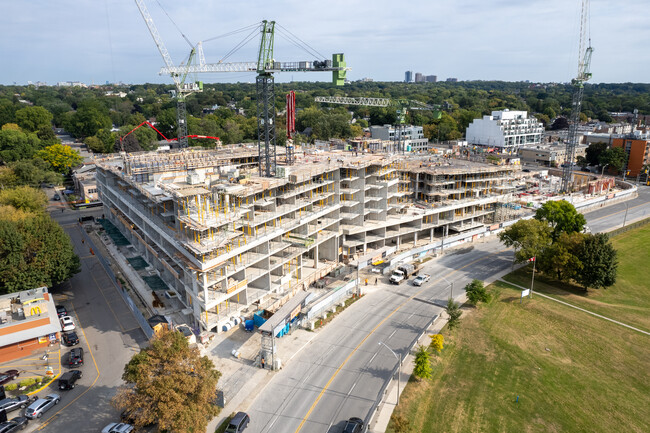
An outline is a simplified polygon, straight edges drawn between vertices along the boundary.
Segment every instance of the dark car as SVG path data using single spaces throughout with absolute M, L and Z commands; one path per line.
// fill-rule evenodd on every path
M 250 421 L 249 415 L 244 412 L 237 412 L 230 421 L 225 431 L 227 433 L 238 433 L 242 432 L 246 428 Z
M 0 373 L 0 385 L 4 384 L 14 379 L 19 376 L 19 371 L 17 370 L 10 370 Z
M 15 410 L 19 409 L 24 408 L 29 404 L 29 397 L 25 395 L 21 395 L 14 398 L 7 398 L 0 400 L 0 410 L 4 410 L 8 413 Z
M 79 339 L 77 335 L 74 331 L 72 331 L 63 334 L 63 338 L 62 338 L 64 345 L 69 346 L 73 346 L 78 344 L 79 343 Z
M 13 433 L 26 428 L 29 420 L 25 417 L 17 417 L 5 422 L 0 423 L 0 433 Z
M 55 193 L 53 197 L 54 200 L 57 201 L 61 200 L 61 198 L 59 194 L 57 193 Z
M 346 423 L 344 428 L 343 433 L 359 433 L 363 431 L 364 423 L 362 419 L 355 417 L 351 417 Z
M 58 386 L 60 390 L 67 390 L 74 389 L 76 385 L 76 381 L 82 377 L 83 373 L 79 370 L 72 370 L 65 373 L 60 376 L 58 382 Z
M 83 365 L 84 362 L 83 357 L 83 348 L 74 348 L 69 352 L 68 357 L 68 366 L 78 366 Z
M 56 305 L 57 316 L 60 318 L 68 315 L 67 310 L 64 306 L 60 305 Z

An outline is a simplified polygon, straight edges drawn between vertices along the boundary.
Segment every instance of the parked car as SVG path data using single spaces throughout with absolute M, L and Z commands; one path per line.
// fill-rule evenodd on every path
M 108 425 L 103 429 L 102 428 L 102 433 L 128 433 L 132 432 L 134 428 L 132 425 L 124 423 L 112 423 Z
M 0 424 L 0 433 L 13 433 L 19 430 L 24 430 L 27 428 L 27 424 L 29 420 L 23 416 L 19 416 L 11 419 Z
M 67 310 L 64 306 L 60 305 L 56 305 L 57 316 L 60 318 L 68 315 Z
M 57 394 L 50 394 L 43 398 L 39 398 L 29 406 L 25 409 L 25 417 L 32 419 L 37 418 L 41 418 L 43 414 L 53 407 L 53 406 L 58 404 L 60 400 L 60 396 Z
M 17 370 L 11 369 L 13 370 L 9 370 L 2 373 L 0 373 L 0 385 L 4 384 L 14 379 L 19 376 L 19 371 Z
M 30 400 L 28 396 L 24 395 L 19 396 L 14 398 L 7 398 L 0 400 L 0 410 L 4 410 L 8 413 L 15 410 L 24 408 L 28 405 Z
M 237 412 L 230 421 L 225 431 L 227 433 L 239 433 L 243 431 L 247 426 L 250 421 L 249 415 L 244 412 Z
M 5 422 L 0 423 L 0 433 L 13 433 L 26 428 L 29 420 L 25 417 L 17 417 Z
M 79 347 L 80 348 L 75 348 L 70 351 L 68 355 L 68 366 L 79 366 L 83 365 L 84 362 L 83 357 L 83 348 Z
M 364 423 L 362 419 L 355 417 L 351 417 L 346 423 L 344 428 L 343 433 L 359 433 L 363 431 Z
M 71 316 L 64 316 L 60 318 L 60 322 L 62 327 L 63 332 L 72 331 L 76 329 L 76 327 L 74 321 Z
M 58 386 L 60 390 L 67 390 L 75 388 L 76 381 L 82 377 L 83 375 L 82 371 L 78 370 L 72 370 L 65 373 L 60 376 L 58 382 Z
M 422 275 L 418 275 L 413 281 L 413 284 L 416 286 L 420 286 L 426 282 L 430 280 L 431 276 L 428 274 L 420 274 Z
M 69 346 L 73 346 L 78 344 L 79 343 L 79 339 L 75 331 L 69 331 L 71 332 L 64 333 L 62 338 L 64 345 Z
M 53 198 L 55 201 L 59 201 L 61 200 L 61 196 L 57 193 L 55 193 L 53 197 Z

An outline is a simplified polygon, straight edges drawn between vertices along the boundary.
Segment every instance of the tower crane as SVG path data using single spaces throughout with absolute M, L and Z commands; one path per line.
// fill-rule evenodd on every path
M 175 88 L 174 93 L 177 103 L 177 117 L 178 139 L 179 147 L 184 148 L 188 146 L 188 138 L 186 112 L 186 97 L 191 94 L 197 92 L 201 92 L 203 88 L 203 82 L 186 82 L 188 72 L 170 72 L 169 74 L 174 82 Z M 170 55 L 145 4 L 144 0 L 134 0 L 160 53 L 167 68 L 173 69 L 174 65 Z M 188 58 L 187 65 L 193 63 L 198 55 L 200 62 L 205 63 L 201 42 L 195 47 L 185 38 L 192 47 Z
M 257 114 L 258 147 L 260 176 L 274 177 L 276 169 L 276 144 L 275 125 L 276 121 L 274 78 L 274 74 L 280 72 L 332 72 L 332 82 L 336 85 L 343 85 L 347 69 L 343 53 L 333 54 L 332 60 L 323 60 L 292 62 L 279 62 L 274 60 L 274 49 L 275 21 L 263 20 L 260 25 L 261 39 L 257 62 L 208 63 L 180 66 L 174 66 L 167 62 L 165 67 L 160 70 L 159 75 L 168 74 L 172 76 L 184 76 L 189 73 L 255 72 L 256 72 Z
M 561 187 L 561 191 L 566 193 L 571 191 L 573 169 L 573 164 L 575 160 L 575 152 L 577 145 L 578 131 L 584 88 L 584 83 L 591 78 L 590 66 L 593 49 L 591 46 L 591 41 L 588 35 L 589 0 L 582 0 L 581 9 L 578 61 L 578 74 L 572 81 L 573 88 L 572 103 L 572 107 L 567 138 L 565 156 L 565 163 Z M 587 46 L 585 50 L 585 43 Z
M 402 99 L 375 98 L 357 97 L 342 97 L 330 96 L 328 97 L 315 97 L 316 102 L 336 104 L 365 106 L 378 107 L 396 107 L 397 121 L 397 129 L 396 133 L 397 139 L 397 151 L 405 152 L 405 148 L 401 142 L 402 129 L 406 122 L 406 116 L 409 110 L 432 110 L 435 118 L 440 119 L 442 114 L 441 110 L 441 106 L 436 104 L 432 105 L 423 103 L 419 101 Z

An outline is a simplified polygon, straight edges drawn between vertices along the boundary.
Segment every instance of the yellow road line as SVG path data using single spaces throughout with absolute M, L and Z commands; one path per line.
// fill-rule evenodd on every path
M 59 344 L 58 355 L 58 373 L 51 378 L 53 379 L 43 386 L 31 392 L 27 393 L 27 395 L 33 395 L 41 391 L 46 388 L 58 378 L 61 374 L 61 353 L 60 346 Z
M 429 288 L 427 287 L 414 294 L 397 307 L 371 330 L 363 339 L 352 351 L 340 365 L 333 374 L 332 376 L 323 388 L 295 431 L 297 433 L 301 430 L 304 424 L 332 382 L 352 356 L 369 337 L 387 320 L 407 303 L 412 300 L 423 292 Z M 478 259 L 458 269 L 451 271 L 447 276 L 452 275 L 457 272 L 480 261 L 484 260 L 493 255 L 495 255 L 507 250 L 507 249 L 495 252 Z M 440 282 L 442 278 L 438 278 L 434 283 Z
M 93 353 L 91 347 L 91 345 L 86 336 L 84 329 L 79 325 L 85 340 L 87 344 L 89 353 L 90 353 L 97 372 L 97 376 L 91 385 L 83 392 L 78 396 L 71 401 L 65 406 L 60 409 L 44 422 L 36 431 L 39 431 L 46 427 L 47 425 L 57 417 L 60 412 L 67 408 L 76 401 L 92 389 L 96 383 L 100 376 L 100 372 L 98 367 Z M 78 324 L 79 321 L 74 304 L 71 305 Z M 61 365 L 60 360 L 60 350 L 59 353 L 59 365 Z

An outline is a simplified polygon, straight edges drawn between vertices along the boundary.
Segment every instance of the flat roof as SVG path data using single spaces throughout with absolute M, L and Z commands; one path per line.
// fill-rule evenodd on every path
M 310 293 L 305 291 L 300 291 L 277 310 L 263 325 L 259 327 L 259 332 L 273 333 L 275 336 L 275 331 L 278 326 L 284 326 L 287 319 L 296 308 L 299 308 Z

